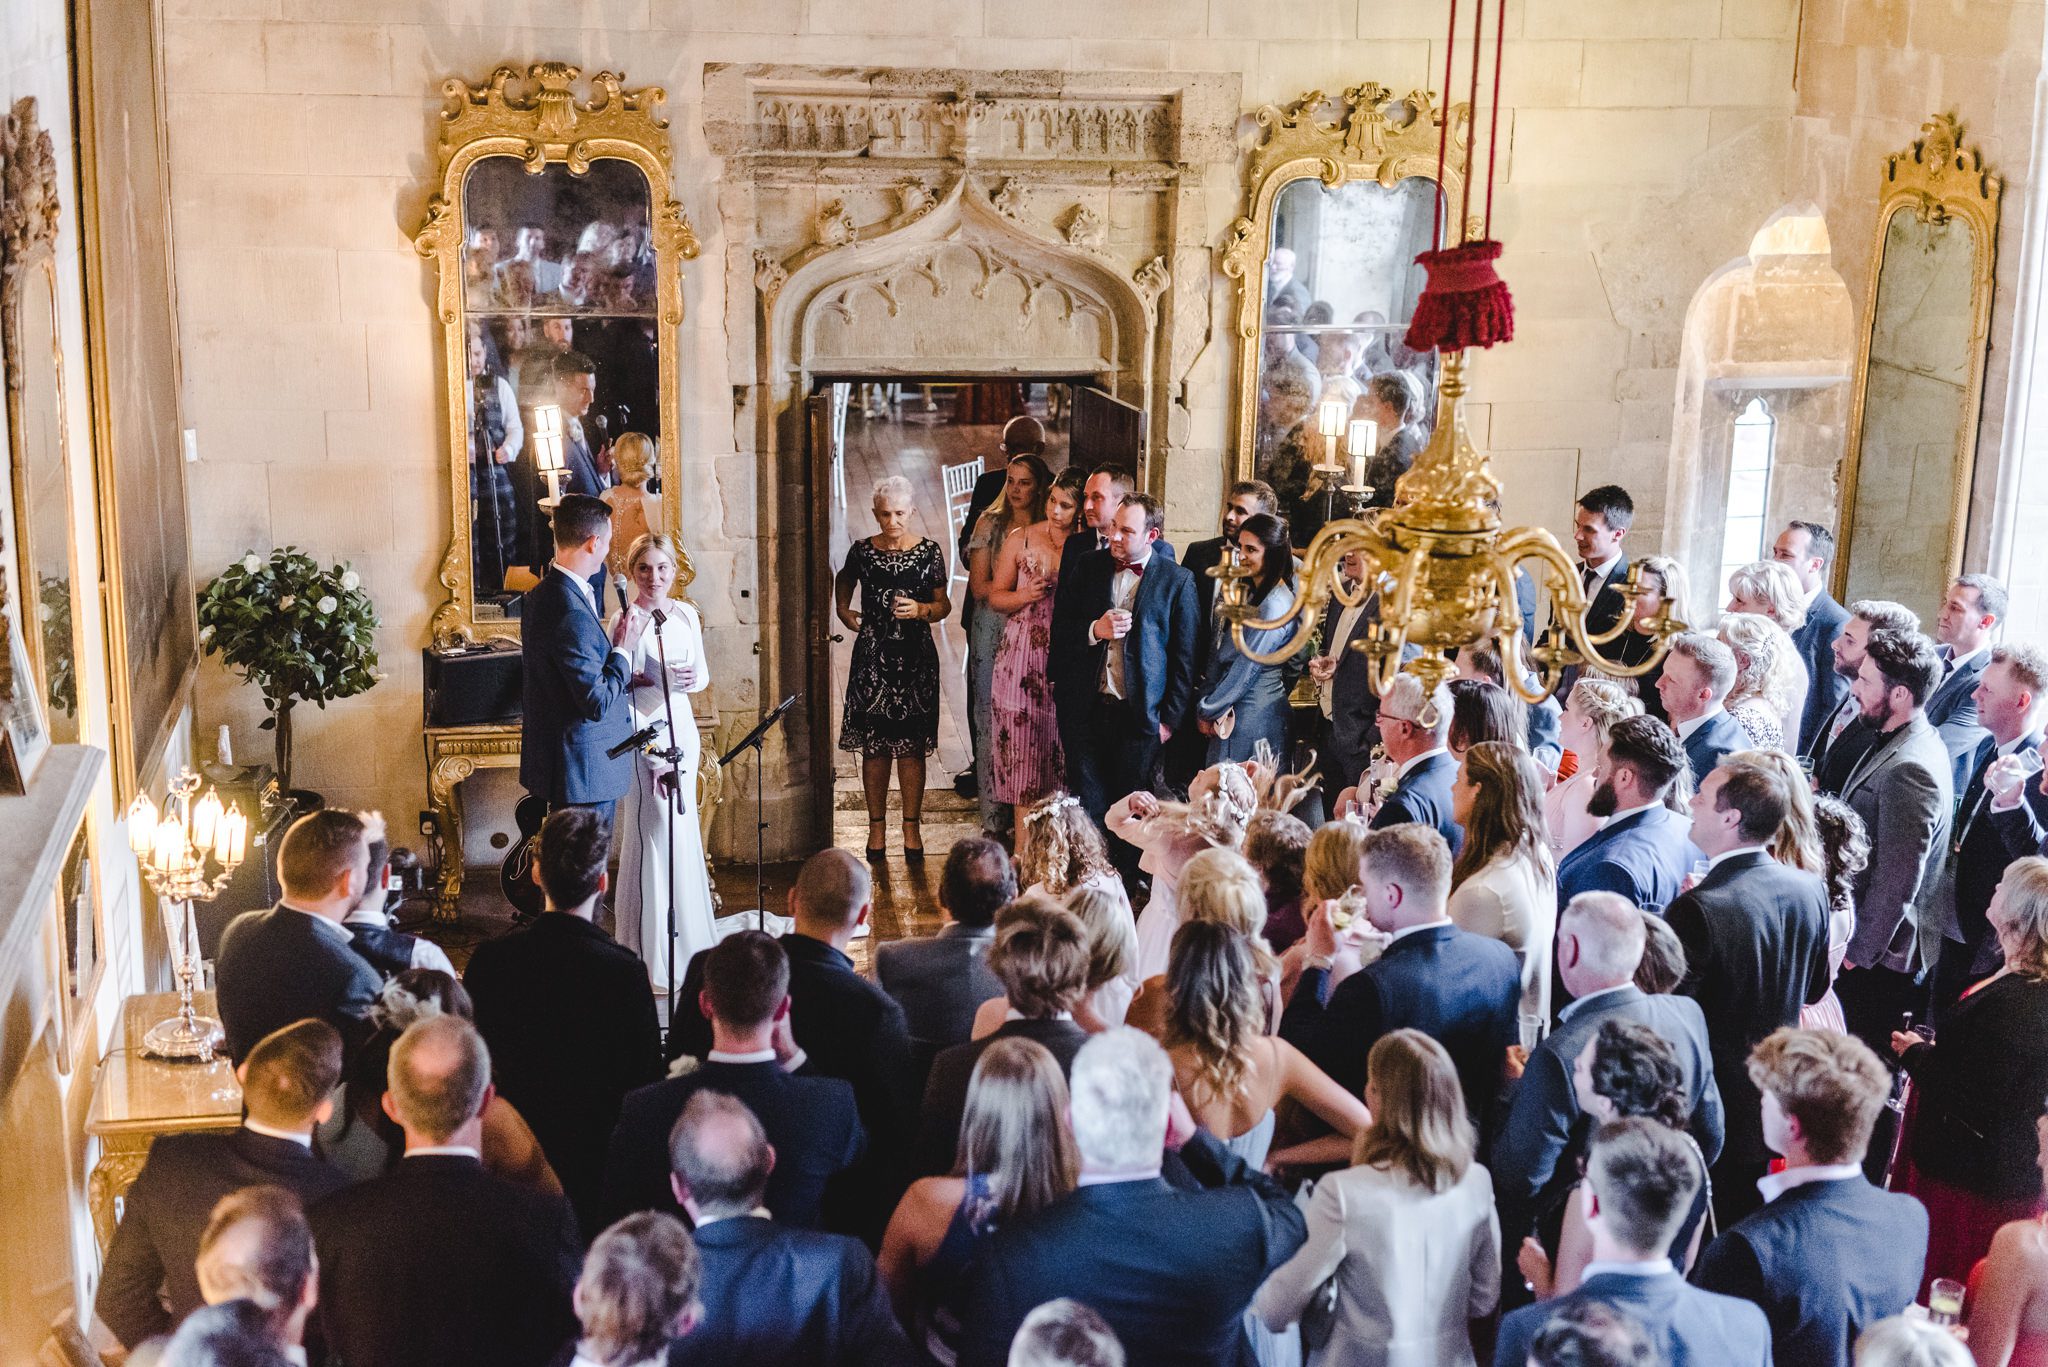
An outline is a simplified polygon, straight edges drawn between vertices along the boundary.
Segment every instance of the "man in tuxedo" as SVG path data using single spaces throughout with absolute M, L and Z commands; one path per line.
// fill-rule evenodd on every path
M 1417 1028 L 1443 1045 L 1457 1066 L 1470 1115 L 1483 1130 L 1500 1082 L 1507 1048 L 1515 1043 L 1521 974 L 1514 952 L 1500 941 L 1461 930 L 1446 915 L 1452 859 L 1442 836 L 1420 824 L 1402 824 L 1370 832 L 1362 848 L 1360 878 L 1372 927 L 1393 937 L 1376 960 L 1330 989 L 1327 982 L 1337 943 L 1327 908 L 1317 907 L 1308 919 L 1303 970 L 1284 1013 L 1279 1033 L 1353 1096 L 1363 1093 L 1370 1049 L 1384 1033 L 1401 1028 Z
M 1697 1003 L 1685 997 L 1644 994 L 1633 982 L 1646 940 L 1644 915 L 1618 894 L 1591 891 L 1572 900 L 1558 925 L 1556 962 L 1560 980 L 1572 999 L 1561 1011 L 1559 1023 L 1528 1056 L 1488 1164 L 1493 1177 L 1505 1265 L 1514 1269 L 1523 1238 L 1531 1236 L 1538 1213 L 1555 1205 L 1579 1174 L 1565 1159 L 1575 1142 L 1583 1142 L 1583 1119 L 1573 1080 L 1578 1057 L 1608 1019 L 1646 1024 L 1672 1046 L 1684 1071 L 1690 1130 L 1710 1164 L 1718 1158 L 1724 1144 L 1724 1115 L 1706 1020 Z M 1505 1278 L 1502 1291 L 1513 1301 L 1525 1299 L 1518 1274 Z
M 1196 634 L 1193 673 L 1197 682 L 1205 676 L 1213 643 L 1213 609 L 1218 581 L 1208 573 L 1228 558 L 1244 522 L 1259 514 L 1275 515 L 1279 500 L 1271 485 L 1262 480 L 1251 479 L 1234 482 L 1227 493 L 1218 536 L 1191 543 L 1180 563 L 1195 577 L 1199 628 Z M 1165 759 L 1170 785 L 1182 790 L 1203 765 L 1206 754 L 1206 741 L 1197 728 L 1196 704 L 1200 698 L 1191 696 L 1189 709 L 1177 723 L 1175 735 L 1167 745 Z
M 970 836 L 955 843 L 945 862 L 938 887 L 938 901 L 949 922 L 935 936 L 876 945 L 873 954 L 876 980 L 903 1009 L 911 1040 L 916 1084 L 920 1089 L 938 1052 L 969 1040 L 976 1011 L 983 1002 L 1003 994 L 1003 985 L 987 964 L 996 913 L 1017 896 L 1016 876 L 1010 856 L 996 841 Z
M 1855 876 L 1853 888 L 1857 925 L 1836 985 L 1849 1029 L 1884 1058 L 1902 1011 L 1923 1011 L 1927 996 L 1915 979 L 1922 962 L 1917 926 L 1931 911 L 1929 901 L 1951 826 L 1953 807 L 1951 767 L 1946 747 L 1922 710 L 1942 670 L 1931 643 L 1917 634 L 1872 632 L 1852 691 L 1874 738 L 1847 776 L 1839 794 L 1862 818 L 1872 846 L 1867 867 Z
M 1199 1130 L 1172 1092 L 1173 1067 L 1158 1043 L 1131 1027 L 1121 1027 L 1091 1038 L 1074 1060 L 1069 1111 L 1081 1163 L 1080 1186 L 1031 1219 L 998 1228 L 971 1272 L 961 1367 L 1003 1367 L 1014 1335 L 1033 1308 L 1065 1295 L 1080 1300 L 1101 1315 L 1138 1364 L 1167 1362 L 1232 1367 L 1253 1361 L 1243 1317 L 1261 1283 L 1305 1243 L 1306 1221 L 1285 1189 Z M 1164 1150 L 1174 1148 L 1195 1189 L 1176 1188 L 1161 1178 Z
M 1589 608 L 1586 620 L 1588 632 L 1596 635 L 1612 629 L 1629 611 L 1628 601 L 1620 592 L 1631 567 L 1621 548 L 1635 516 L 1632 497 L 1619 485 L 1603 485 L 1587 491 L 1578 500 L 1575 512 L 1573 536 L 1578 556 L 1577 571 Z M 1583 667 L 1575 665 L 1567 669 L 1559 693 L 1567 697 Z M 1553 613 L 1553 627 L 1558 624 Z
M 1699 852 L 1691 842 L 1689 821 L 1665 803 L 1688 760 L 1677 736 L 1667 724 L 1646 716 L 1624 718 L 1612 728 L 1607 752 L 1595 770 L 1598 785 L 1588 802 L 1589 813 L 1607 818 L 1607 825 L 1565 855 L 1558 868 L 1558 901 L 1561 909 L 1576 896 L 1587 891 L 1615 891 L 1637 906 L 1658 914 L 1677 895 Z
M 1992 639 L 2007 613 L 2009 599 L 2004 584 L 1987 574 L 1967 574 L 1959 577 L 1949 588 L 1937 618 L 1935 634 L 1946 672 L 1925 705 L 1926 718 L 1939 732 L 1952 758 L 1955 790 L 1960 793 L 1966 785 L 1977 749 L 1986 735 L 1975 697 L 1976 685 L 1990 661 Z
M 1687 632 L 1673 639 L 1656 686 L 1670 724 L 1679 736 L 1695 783 L 1702 781 L 1725 754 L 1748 747 L 1747 736 L 1738 722 L 1724 710 L 1723 701 L 1736 680 L 1737 664 L 1732 650 L 1714 636 L 1701 632 Z
M 612 537 L 611 510 L 600 498 L 565 494 L 552 518 L 555 557 L 537 586 L 525 593 L 522 608 L 522 735 L 519 782 L 527 792 L 553 807 L 590 806 L 610 817 L 616 803 L 631 787 L 634 759 L 629 752 L 612 757 L 607 753 L 634 733 L 627 697 L 631 675 L 631 654 L 647 625 L 647 617 L 632 606 L 621 612 L 608 638 L 598 593 Z
M 952 1046 L 938 1055 L 925 1091 L 916 1150 L 916 1170 L 922 1175 L 941 1175 L 952 1171 L 971 1078 L 980 1056 L 1000 1038 L 1026 1038 L 1044 1046 L 1066 1072 L 1088 1036 L 1072 1019 L 1073 1010 L 1086 994 L 1090 958 L 1087 931 L 1077 916 L 1049 900 L 1033 898 L 1012 906 L 998 930 L 989 965 L 1003 985 L 1012 1018 L 989 1036 Z
M 1559 1299 L 1515 1310 L 1501 1321 L 1494 1367 L 1526 1367 L 1532 1339 L 1554 1313 L 1589 1301 L 1604 1302 L 1641 1322 L 1669 1367 L 1771 1367 L 1771 1334 L 1763 1312 L 1751 1303 L 1689 1286 L 1666 1257 L 1670 1242 L 1691 1207 L 1699 1185 L 1696 1160 L 1686 1139 L 1656 1120 L 1631 1116 L 1605 1124 L 1593 1137 L 1586 1170 L 1586 1222 L 1591 1240 L 1591 1257 L 1578 1288 Z
M 1362 780 L 1376 742 L 1380 698 L 1372 687 L 1370 658 L 1352 645 L 1363 640 L 1377 614 L 1377 596 L 1369 595 L 1352 607 L 1331 600 L 1325 609 L 1321 625 L 1324 653 L 1308 661 L 1308 673 L 1317 686 L 1320 712 L 1316 745 L 1323 790 L 1331 799 Z M 1351 551 L 1340 561 L 1340 571 L 1353 589 L 1361 585 L 1367 572 L 1362 555 Z
M 1878 1057 L 1852 1036 L 1782 1027 L 1757 1045 L 1746 1067 L 1753 1086 L 1760 1089 L 1766 1142 L 1785 1159 L 1784 1170 L 1760 1178 L 1764 1204 L 1703 1248 L 1693 1278 L 1699 1288 L 1748 1301 L 1762 1308 L 1769 1322 L 1775 1362 L 1850 1367 L 1856 1340 L 1867 1327 L 1914 1304 L 1923 1274 L 1929 1227 L 1928 1214 L 1914 1197 L 1878 1190 L 1861 1169 L 1873 1127 L 1890 1091 L 1890 1074 Z
M 678 1211 L 670 1185 L 672 1130 L 692 1095 L 711 1089 L 740 1099 L 758 1119 L 777 1156 L 764 1201 L 773 1218 L 793 1228 L 815 1228 L 827 1223 L 827 1204 L 842 1205 L 847 1194 L 833 1187 L 863 1156 L 867 1142 L 849 1082 L 815 1073 L 790 1033 L 790 961 L 774 937 L 748 929 L 726 937 L 704 955 L 703 989 L 689 1006 L 710 1020 L 713 1044 L 696 1068 L 637 1090 L 626 1097 L 605 1161 L 605 1211 L 612 1220 L 636 1210 Z
M 2009 862 L 2039 852 L 2048 833 L 2048 800 L 2025 767 L 2025 756 L 2039 753 L 2048 709 L 2048 658 L 2028 644 L 1995 646 L 1975 689 L 1979 720 L 1989 733 L 1979 745 L 1958 799 L 1953 834 L 1945 847 L 1940 876 L 1930 898 L 1932 911 L 1925 923 L 1942 937 L 1935 946 L 1931 1010 L 1936 1027 L 1944 1023 L 1950 1009 L 1972 983 L 2002 967 L 2002 957 L 1986 917 L 1991 897 Z M 1923 953 L 1930 947 L 1923 928 Z
M 367 1016 L 381 988 L 381 977 L 353 948 L 341 921 L 361 897 L 368 864 L 367 828 L 360 815 L 337 808 L 323 808 L 296 820 L 281 838 L 276 867 L 283 898 L 275 908 L 241 913 L 223 931 L 216 960 L 217 999 L 229 1057 L 240 1063 L 260 1038 L 304 1018 L 323 1019 L 340 1033 L 346 1050 L 368 1036 Z
M 368 848 L 367 873 L 362 896 L 343 918 L 342 925 L 349 935 L 352 947 L 384 979 L 413 968 L 433 969 L 460 978 L 445 950 L 428 938 L 394 928 L 385 909 L 391 895 L 388 883 L 392 848 L 381 812 L 363 813 Z
M 383 1107 L 405 1132 L 405 1155 L 387 1174 L 330 1196 L 310 1212 L 320 1259 L 320 1320 L 331 1355 L 341 1362 L 400 1367 L 544 1367 L 578 1329 L 569 1301 L 582 1246 L 568 1202 L 486 1173 L 481 1165 L 482 1113 L 492 1094 L 489 1053 L 473 1026 L 456 1016 L 438 1016 L 415 1023 L 393 1044 Z
M 1751 1046 L 1777 1029 L 1798 1024 L 1801 1009 L 1824 998 L 1830 985 L 1827 888 L 1819 876 L 1778 863 L 1765 848 L 1784 824 L 1793 797 L 1776 771 L 1757 762 L 1730 758 L 1706 775 L 1691 803 L 1691 841 L 1710 861 L 1707 875 L 1668 905 L 1666 919 L 1685 948 L 1686 974 L 1679 990 L 1698 1001 L 1705 1014 L 1727 1116 L 1727 1143 L 1712 1184 L 1717 1221 L 1724 1228 L 1757 1206 L 1755 1182 L 1769 1167 L 1759 1097 L 1744 1068 Z
M 911 1046 L 904 1011 L 879 985 L 858 973 L 847 951 L 855 932 L 872 914 L 872 885 L 867 867 L 844 849 L 826 849 L 806 861 L 788 900 L 795 929 L 779 941 L 789 961 L 790 1030 L 817 1075 L 842 1079 L 851 1085 L 868 1141 L 867 1154 L 851 1184 L 864 1193 L 859 1232 L 878 1240 L 903 1184 L 917 1102 Z M 710 1024 L 699 1012 L 680 1012 L 669 1030 L 668 1057 L 706 1058 L 714 1043 Z M 681 1001 L 697 1001 L 705 983 L 706 950 L 693 957 L 685 976 Z
M 1091 815 L 1101 823 L 1113 799 L 1153 787 L 1160 751 L 1193 702 L 1196 685 L 1193 664 L 1200 623 L 1193 575 L 1156 550 L 1163 521 L 1163 506 L 1149 495 L 1125 497 L 1111 522 L 1109 547 L 1086 555 L 1070 571 L 1074 586 L 1069 605 L 1080 615 L 1078 635 L 1064 644 L 1067 657 L 1084 662 L 1073 682 L 1081 690 L 1060 704 L 1063 716 L 1070 703 L 1081 719 L 1069 726 L 1076 742 L 1065 750 L 1071 785 Z M 1136 848 L 1115 841 L 1114 857 L 1135 872 Z
M 1920 619 L 1906 607 L 1886 600 L 1859 600 L 1848 605 L 1849 617 L 1831 649 L 1834 673 L 1845 682 L 1842 701 L 1823 723 L 1809 751 L 1816 792 L 1837 796 L 1850 772 L 1877 736 L 1850 689 L 1861 668 L 1871 633 L 1879 630 L 1918 633 Z
M 312 1152 L 312 1131 L 333 1112 L 331 1095 L 341 1076 L 342 1046 L 335 1029 L 318 1020 L 301 1020 L 262 1038 L 239 1067 L 245 1113 L 241 1127 L 232 1131 L 166 1135 L 157 1139 L 125 1199 L 123 1216 L 109 1245 L 95 1303 L 96 1314 L 127 1349 L 168 1331 L 205 1300 L 195 1273 L 195 1259 L 215 1203 L 240 1187 L 278 1187 L 307 1202 L 317 1201 L 346 1185 L 346 1174 Z
M 1369 825 L 1378 830 L 1410 822 L 1435 830 L 1455 857 L 1462 845 L 1463 831 L 1453 817 L 1451 789 L 1459 771 L 1459 761 L 1450 754 L 1446 744 L 1452 717 L 1451 691 L 1441 685 L 1426 698 L 1419 678 L 1402 672 L 1381 701 L 1377 720 L 1382 747 L 1388 761 L 1394 766 L 1395 786 L 1373 815 Z
M 658 1022 L 645 965 L 594 922 L 607 881 L 608 824 L 595 810 L 571 807 L 551 812 L 541 830 L 536 868 L 548 909 L 529 924 L 476 947 L 464 979 L 474 1003 L 474 1022 L 491 1050 L 498 1090 L 526 1119 L 589 1236 L 603 1228 L 601 1203 L 606 1145 L 628 1092 L 660 1079 L 664 1070 Z
M 777 1155 L 755 1116 L 737 1098 L 705 1089 L 690 1097 L 675 1126 L 671 1149 L 673 1193 L 690 1218 L 703 1264 L 698 1296 L 704 1311 L 696 1328 L 669 1347 L 668 1366 L 747 1364 L 751 1367 L 906 1367 L 918 1361 L 895 1317 L 872 1256 L 858 1241 L 841 1235 L 789 1227 L 773 1218 L 763 1206 Z
M 228 1193 L 214 1206 L 199 1240 L 193 1272 L 208 1307 L 242 1300 L 262 1309 L 263 1337 L 290 1361 L 306 1361 L 305 1332 L 318 1301 L 317 1260 L 310 1229 L 300 1197 L 282 1186 L 253 1184 Z
M 1848 680 L 1834 671 L 1832 646 L 1850 615 L 1830 594 L 1824 581 L 1836 547 L 1833 534 L 1824 524 L 1793 520 L 1773 543 L 1772 558 L 1792 571 L 1802 593 L 1806 615 L 1800 627 L 1791 634 L 1810 680 L 1798 728 L 1796 754 L 1808 755 L 1827 720 L 1847 694 Z

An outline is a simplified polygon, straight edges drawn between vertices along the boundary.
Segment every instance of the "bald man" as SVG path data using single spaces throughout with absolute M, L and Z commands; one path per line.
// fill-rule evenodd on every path
M 790 1025 L 807 1070 L 850 1082 L 868 1139 L 867 1180 L 849 1181 L 873 1202 L 859 1214 L 860 1231 L 878 1238 L 903 1181 L 902 1171 L 918 1109 L 910 1037 L 903 1009 L 877 983 L 859 974 L 846 950 L 856 931 L 871 917 L 873 901 L 869 868 L 847 851 L 833 847 L 808 859 L 787 899 L 795 930 L 779 940 L 789 960 Z M 670 1059 L 686 1055 L 706 1060 L 712 1051 L 711 1024 L 699 1011 L 683 1010 L 670 1028 L 667 1052 Z M 705 950 L 691 959 L 679 1000 L 698 1003 L 705 983 Z
M 239 1299 L 249 1300 L 264 1312 L 273 1343 L 284 1353 L 303 1348 L 306 1325 L 317 1303 L 318 1264 L 310 1227 L 297 1196 L 281 1187 L 251 1186 L 229 1194 L 215 1206 L 201 1240 L 195 1262 L 196 1279 L 208 1305 Z

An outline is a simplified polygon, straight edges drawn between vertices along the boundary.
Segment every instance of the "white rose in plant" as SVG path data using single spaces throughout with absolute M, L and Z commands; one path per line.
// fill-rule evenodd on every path
M 317 610 L 324 615 L 335 611 L 338 605 L 338 601 L 333 595 L 327 595 L 319 599 L 316 604 Z
M 361 580 L 359 575 L 354 570 L 348 570 L 343 573 L 340 580 L 341 586 L 345 591 L 354 591 L 360 586 Z
M 203 645 L 211 642 L 215 632 L 215 628 L 210 625 L 201 629 L 198 636 L 199 641 Z
M 245 555 L 241 563 L 242 568 L 249 573 L 255 573 L 261 568 L 262 562 L 259 556 L 253 553 Z
M 39 603 L 37 609 L 39 619 L 44 622 L 49 622 L 53 617 L 53 611 L 51 607 L 48 603 Z
M 279 610 L 289 610 L 294 606 L 297 600 L 295 595 L 287 594 L 279 601 Z

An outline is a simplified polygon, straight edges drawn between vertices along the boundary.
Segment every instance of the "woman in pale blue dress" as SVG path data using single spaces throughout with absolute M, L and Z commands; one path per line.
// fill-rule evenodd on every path
M 1289 710 L 1287 698 L 1292 684 L 1285 662 L 1262 665 L 1240 650 L 1230 627 L 1219 621 L 1214 625 L 1215 641 L 1198 708 L 1198 726 L 1210 739 L 1206 763 L 1253 759 L 1259 740 L 1269 742 L 1275 755 L 1288 755 Z M 1259 619 L 1272 621 L 1291 609 L 1295 598 L 1295 571 L 1286 522 L 1268 513 L 1247 518 L 1238 532 L 1236 550 L 1240 566 L 1251 571 L 1247 595 Z M 1267 655 L 1282 647 L 1296 631 L 1294 622 L 1282 628 L 1244 632 L 1246 648 Z

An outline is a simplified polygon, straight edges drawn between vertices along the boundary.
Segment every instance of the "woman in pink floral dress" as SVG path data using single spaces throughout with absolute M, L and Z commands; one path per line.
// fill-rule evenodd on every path
M 1071 469 L 1059 475 L 1047 497 L 1045 519 L 1009 533 L 1000 548 L 987 604 L 1008 616 L 995 658 L 991 695 L 990 797 L 1021 809 L 1064 786 L 1063 767 L 1047 665 L 1054 591 L 1064 542 L 1078 523 L 1083 472 Z

